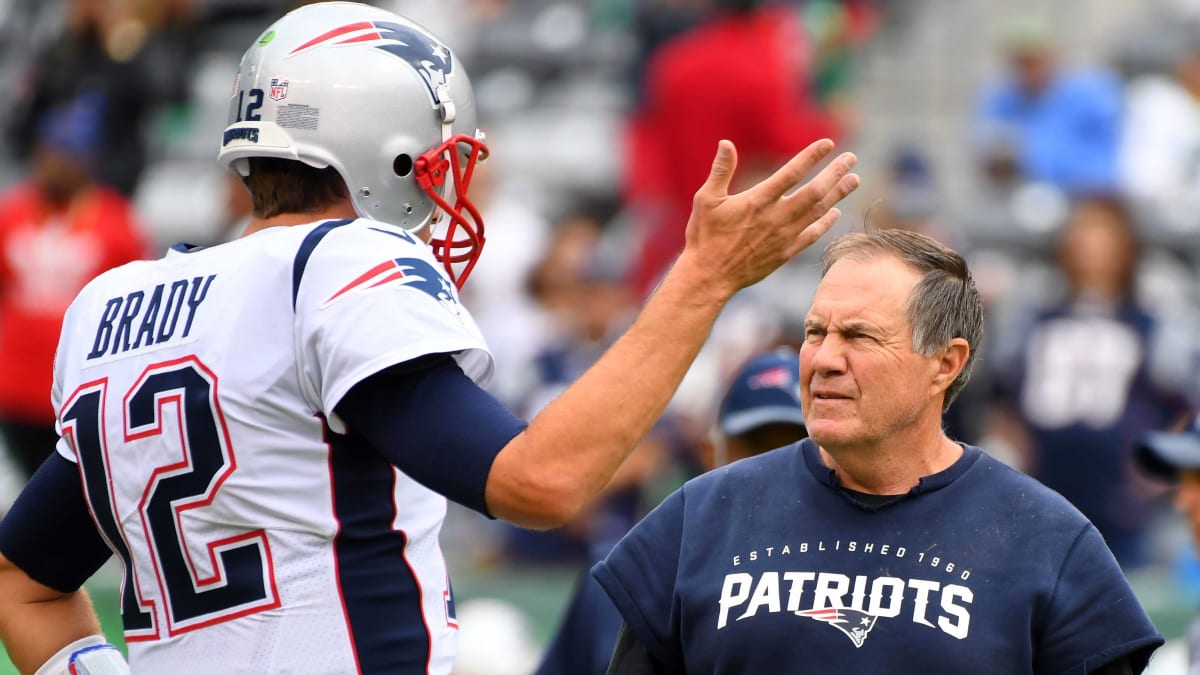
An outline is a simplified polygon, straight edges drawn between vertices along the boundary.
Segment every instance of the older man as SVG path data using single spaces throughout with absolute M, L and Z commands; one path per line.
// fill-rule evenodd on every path
M 801 396 L 810 439 L 701 476 L 685 485 L 640 523 L 593 572 L 626 621 L 609 673 L 881 672 L 946 673 L 1135 673 L 1141 671 L 1161 641 L 1096 529 L 1060 496 L 972 447 L 956 443 L 942 432 L 941 415 L 967 380 L 982 336 L 982 303 L 966 265 L 959 255 L 922 234 L 889 230 L 846 235 L 826 249 L 822 277 L 809 311 L 801 356 Z

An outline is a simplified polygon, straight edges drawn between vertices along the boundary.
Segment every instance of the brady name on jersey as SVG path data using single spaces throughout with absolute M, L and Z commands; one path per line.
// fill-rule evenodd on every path
M 144 289 L 134 290 L 125 295 L 111 298 L 104 305 L 88 360 L 164 343 L 176 337 L 176 330 L 180 328 L 179 338 L 189 337 L 197 309 L 207 296 L 209 288 L 216 277 L 215 273 L 206 277 L 196 277 L 160 283 L 148 291 Z M 180 327 L 181 315 L 185 307 L 187 312 Z

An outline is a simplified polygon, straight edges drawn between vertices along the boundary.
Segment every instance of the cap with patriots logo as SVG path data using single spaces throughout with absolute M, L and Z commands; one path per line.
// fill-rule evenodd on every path
M 728 436 L 740 435 L 758 427 L 774 423 L 787 423 L 804 426 L 804 418 L 799 397 L 799 357 L 794 350 L 782 348 L 751 359 L 735 377 L 720 405 L 718 419 L 721 431 Z

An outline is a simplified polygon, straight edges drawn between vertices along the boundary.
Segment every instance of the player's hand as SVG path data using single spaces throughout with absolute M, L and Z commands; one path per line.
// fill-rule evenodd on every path
M 859 186 L 859 176 L 849 173 L 857 160 L 852 153 L 841 153 L 808 182 L 801 184 L 807 174 L 834 149 L 832 140 L 822 139 L 811 144 L 763 181 L 740 193 L 731 195 L 728 191 L 737 164 L 736 151 L 731 141 L 721 140 L 709 177 L 694 197 L 692 214 L 687 226 L 685 248 L 676 264 L 701 277 L 700 283 L 709 284 L 727 298 L 741 289 L 759 281 L 813 243 L 832 226 L 841 213 L 834 206 Z

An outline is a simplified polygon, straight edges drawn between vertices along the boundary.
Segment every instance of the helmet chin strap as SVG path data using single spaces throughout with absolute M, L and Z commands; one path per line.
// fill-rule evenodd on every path
M 442 138 L 444 142 L 450 138 L 452 125 L 456 118 L 456 108 L 447 85 L 441 85 L 436 89 L 437 97 L 441 102 L 440 109 L 442 120 Z
M 457 115 L 456 107 L 448 86 L 444 84 L 438 86 L 435 91 L 437 97 L 440 101 L 439 110 L 442 121 L 441 127 L 442 131 L 441 137 L 443 144 L 451 138 L 453 125 Z M 440 209 L 436 209 L 426 226 L 432 236 L 433 226 L 440 221 L 443 214 Z M 452 203 L 456 195 L 453 182 L 448 180 L 445 197 L 447 202 Z
M 453 123 L 456 118 L 456 108 L 448 86 L 440 84 L 435 90 L 437 99 L 441 101 L 439 111 L 442 122 L 441 127 L 441 135 L 443 144 L 452 137 Z M 433 237 L 433 227 L 440 220 L 442 213 L 441 208 L 435 207 L 434 211 L 429 220 L 422 226 L 411 231 L 416 233 L 426 229 L 428 236 Z M 448 202 L 455 196 L 452 183 L 446 187 Z

